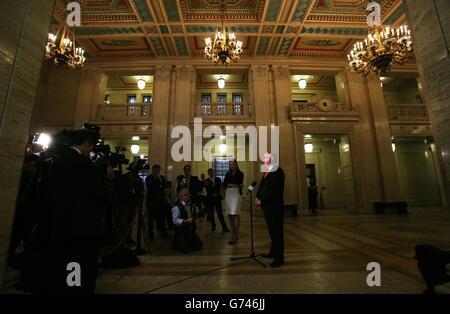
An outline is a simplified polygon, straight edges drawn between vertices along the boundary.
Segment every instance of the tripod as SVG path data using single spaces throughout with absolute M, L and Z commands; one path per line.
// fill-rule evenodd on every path
M 151 254 L 150 243 L 150 241 L 147 227 L 143 218 L 143 210 L 142 208 L 138 208 L 137 217 L 137 232 L 136 247 L 135 251 L 136 255 L 140 255 Z M 142 237 L 144 242 L 145 248 L 141 248 L 142 242 Z
M 266 266 L 264 263 L 257 259 L 257 257 L 261 256 L 260 254 L 256 254 L 254 250 L 254 243 L 253 224 L 253 203 L 252 190 L 249 189 L 248 193 L 250 194 L 250 200 L 249 198 L 250 208 L 250 216 L 251 236 L 251 251 L 249 255 L 247 256 L 231 258 L 232 261 L 237 260 L 248 259 L 252 259 L 259 263 L 261 266 L 265 268 Z

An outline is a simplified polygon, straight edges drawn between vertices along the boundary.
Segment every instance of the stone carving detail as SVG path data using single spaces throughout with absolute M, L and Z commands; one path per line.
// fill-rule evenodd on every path
M 333 102 L 330 98 L 325 97 L 314 103 L 292 103 L 290 108 L 292 113 L 297 112 L 297 113 L 306 112 L 313 112 L 317 113 L 322 112 L 353 112 L 349 109 L 342 103 L 337 103 Z
M 262 79 L 266 79 L 267 71 L 267 67 L 263 66 L 257 66 L 253 68 L 254 76 L 255 80 Z
M 288 81 L 290 76 L 290 71 L 289 67 L 281 66 L 275 68 L 275 73 L 276 77 L 281 78 L 286 78 Z
M 163 80 L 170 80 L 170 68 L 168 67 L 157 67 L 155 70 L 155 82 Z
M 177 79 L 180 80 L 184 80 L 184 81 L 192 79 L 191 78 L 192 68 L 190 67 L 177 67 Z

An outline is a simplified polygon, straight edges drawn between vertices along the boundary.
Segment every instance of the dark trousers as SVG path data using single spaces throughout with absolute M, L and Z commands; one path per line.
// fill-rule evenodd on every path
M 214 229 L 216 228 L 216 224 L 215 219 L 214 210 L 216 211 L 218 218 L 222 227 L 222 229 L 228 229 L 228 228 L 225 221 L 222 208 L 222 203 L 220 197 L 208 196 L 207 200 L 208 208 L 208 220 L 210 223 L 212 228 Z
M 416 253 L 415 257 L 418 261 L 418 267 L 426 283 L 428 289 L 432 290 L 436 286 L 450 281 L 450 277 L 447 273 L 446 269 L 446 265 L 450 263 L 450 252 L 441 250 L 429 245 L 417 245 L 415 248 Z
M 159 232 L 163 235 L 167 235 L 168 234 L 166 226 L 166 221 L 169 217 L 167 213 L 168 208 L 165 204 L 161 204 L 157 203 L 158 204 L 147 204 L 148 212 L 148 228 L 149 236 L 152 237 L 153 233 L 153 229 L 154 223 L 156 223 L 156 227 Z
M 272 240 L 269 254 L 274 256 L 275 261 L 284 261 L 284 238 L 283 223 L 284 219 L 283 212 L 282 208 L 271 208 L 273 207 L 266 208 L 263 206 L 264 215 L 265 219 L 268 229 L 271 240 Z
M 184 233 L 186 232 L 179 232 L 175 231 L 175 235 L 172 244 L 175 250 L 179 251 L 183 253 L 187 253 L 192 250 L 200 250 L 204 247 L 198 235 L 194 232 Z M 176 231 L 177 227 L 175 227 Z

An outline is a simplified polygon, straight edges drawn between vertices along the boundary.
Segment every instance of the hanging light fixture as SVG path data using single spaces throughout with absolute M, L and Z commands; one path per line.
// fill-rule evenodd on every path
M 226 6 L 226 0 L 221 0 L 220 8 L 222 16 L 222 20 L 221 27 L 217 30 L 213 41 L 210 37 L 205 39 L 205 49 L 204 54 L 205 58 L 211 61 L 215 64 L 219 64 L 219 61 L 224 65 L 228 66 L 232 61 L 237 63 L 240 59 L 240 56 L 243 51 L 242 46 L 243 45 L 242 41 L 237 41 L 235 33 L 229 33 L 227 39 L 227 30 L 224 22 L 225 18 Z
M 396 28 L 392 28 L 388 26 L 383 28 L 381 21 L 381 8 L 379 4 L 375 2 L 370 2 L 366 10 L 368 16 L 367 21 L 369 28 L 369 32 L 368 36 L 365 40 L 356 43 L 348 56 L 349 66 L 352 72 L 365 75 L 372 71 L 378 73 L 384 73 L 390 70 L 391 66 L 394 64 L 402 65 L 409 59 L 413 50 L 410 31 L 406 25 Z
M 302 79 L 299 80 L 298 83 L 299 88 L 303 90 L 304 89 L 305 89 L 307 85 L 307 81 L 306 80 L 302 78 Z
M 56 34 L 50 33 L 49 34 L 44 58 L 48 61 L 52 62 L 56 65 L 66 65 L 70 69 L 74 69 L 83 67 L 86 59 L 84 56 L 85 51 L 80 47 L 76 47 L 75 27 L 72 32 L 72 40 L 70 37 L 68 26 L 64 25 L 59 27 Z M 61 38 L 58 41 L 58 36 L 62 30 Z
M 219 89 L 224 89 L 225 87 L 225 79 L 221 77 L 221 78 L 218 79 L 218 85 Z
M 144 90 L 146 86 L 146 81 L 144 79 L 140 79 L 137 81 L 137 85 L 140 90 Z

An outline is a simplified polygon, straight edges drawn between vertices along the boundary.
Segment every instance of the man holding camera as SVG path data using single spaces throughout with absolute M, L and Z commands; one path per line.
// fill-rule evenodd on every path
M 100 247 L 103 227 L 101 217 L 106 203 L 106 194 L 103 179 L 99 170 L 95 168 L 90 159 L 90 154 L 100 137 L 99 133 L 84 129 L 71 132 L 71 145 L 55 161 L 50 171 L 51 207 L 50 213 L 51 223 L 51 241 L 50 245 L 49 278 L 46 292 L 57 293 L 94 293 L 97 271 L 97 261 L 98 251 Z M 79 273 L 72 273 L 69 265 L 75 265 L 79 265 Z M 75 285 L 71 284 L 69 278 L 76 278 L 77 274 L 81 278 Z

